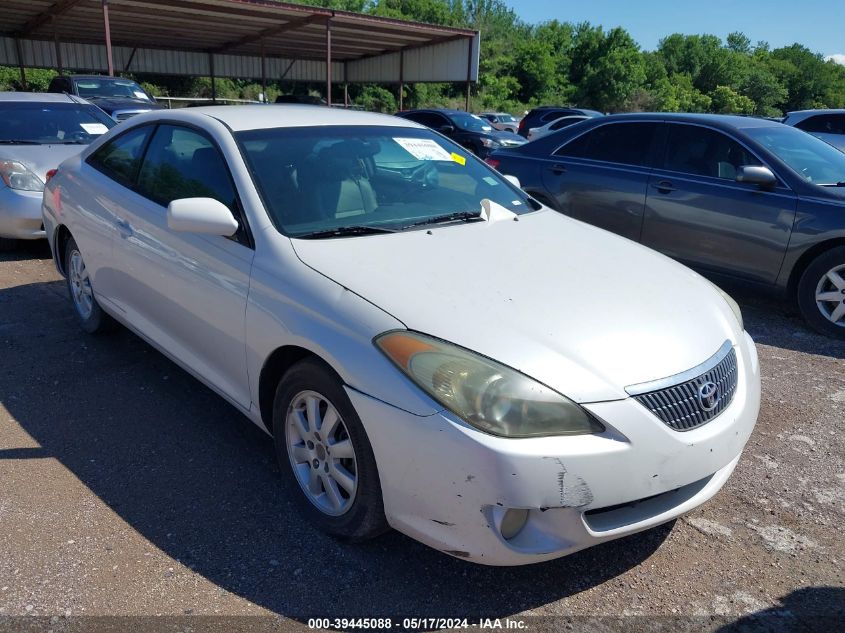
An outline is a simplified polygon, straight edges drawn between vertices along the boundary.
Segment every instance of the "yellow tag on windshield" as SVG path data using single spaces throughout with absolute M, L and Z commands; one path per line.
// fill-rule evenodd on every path
M 451 152 L 451 157 L 453 161 L 463 166 L 465 166 L 466 162 L 466 158 L 453 152 L 452 154 Z

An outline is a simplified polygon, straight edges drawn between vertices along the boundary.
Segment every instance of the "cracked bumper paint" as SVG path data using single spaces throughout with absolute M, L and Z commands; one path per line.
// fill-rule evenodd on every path
M 671 429 L 632 399 L 583 405 L 609 427 L 602 435 L 513 439 L 495 437 L 476 431 L 446 412 L 426 417 L 415 416 L 352 390 L 348 393 L 368 432 L 379 469 L 386 513 L 391 526 L 434 548 L 474 562 L 493 565 L 517 565 L 553 559 L 599 543 L 647 529 L 676 518 L 711 498 L 729 478 L 753 429 L 759 411 L 760 381 L 756 349 L 746 334 L 736 347 L 740 376 L 734 400 L 724 412 L 703 427 L 681 433 Z M 529 510 L 524 529 L 507 541 L 498 530 L 504 513 L 511 508 Z

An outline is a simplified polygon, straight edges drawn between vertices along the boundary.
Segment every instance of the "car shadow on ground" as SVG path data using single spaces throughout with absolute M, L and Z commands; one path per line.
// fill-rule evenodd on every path
M 0 450 L 0 459 L 55 458 L 150 543 L 223 589 L 287 617 L 462 616 L 502 617 L 551 603 L 607 581 L 646 560 L 671 533 L 671 524 L 548 563 L 520 568 L 488 568 L 453 559 L 394 532 L 362 545 L 344 545 L 317 532 L 297 514 L 291 491 L 283 490 L 271 440 L 221 399 L 125 329 L 98 338 L 82 334 L 73 319 L 62 281 L 0 289 L 0 399 L 16 422 L 41 446 L 36 448 Z
M 718 633 L 763 633 L 826 632 L 842 631 L 845 620 L 845 588 L 828 586 L 811 586 L 795 590 L 778 600 L 779 605 L 744 616 L 718 629 Z
M 46 240 L 21 240 L 16 242 L 14 248 L 0 250 L 0 262 L 5 261 L 16 261 L 40 259 L 51 259 L 52 255 L 48 244 Z

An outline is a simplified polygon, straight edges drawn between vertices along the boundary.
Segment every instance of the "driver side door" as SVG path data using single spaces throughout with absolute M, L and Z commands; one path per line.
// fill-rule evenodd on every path
M 782 264 L 794 221 L 797 198 L 781 180 L 772 190 L 765 190 L 756 185 L 735 181 L 739 166 L 763 164 L 748 148 L 722 131 L 700 125 L 668 123 L 667 143 L 659 163 L 649 178 L 641 240 L 643 244 L 698 269 L 768 284 L 774 283 Z

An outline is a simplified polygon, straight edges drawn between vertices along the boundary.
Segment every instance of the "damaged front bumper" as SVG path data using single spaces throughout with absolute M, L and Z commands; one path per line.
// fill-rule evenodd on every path
M 746 334 L 735 346 L 740 377 L 732 403 L 708 424 L 687 432 L 674 431 L 632 399 L 582 405 L 608 426 L 605 434 L 512 439 L 489 436 L 467 426 L 448 411 L 426 417 L 415 416 L 350 389 L 348 393 L 368 433 L 379 470 L 387 519 L 395 529 L 448 554 L 488 565 L 518 565 L 552 559 L 667 522 L 708 500 L 721 488 L 733 470 L 756 422 L 760 401 L 759 365 L 753 342 Z M 527 510 L 524 527 L 509 539 L 502 536 L 502 523 L 508 510 Z

